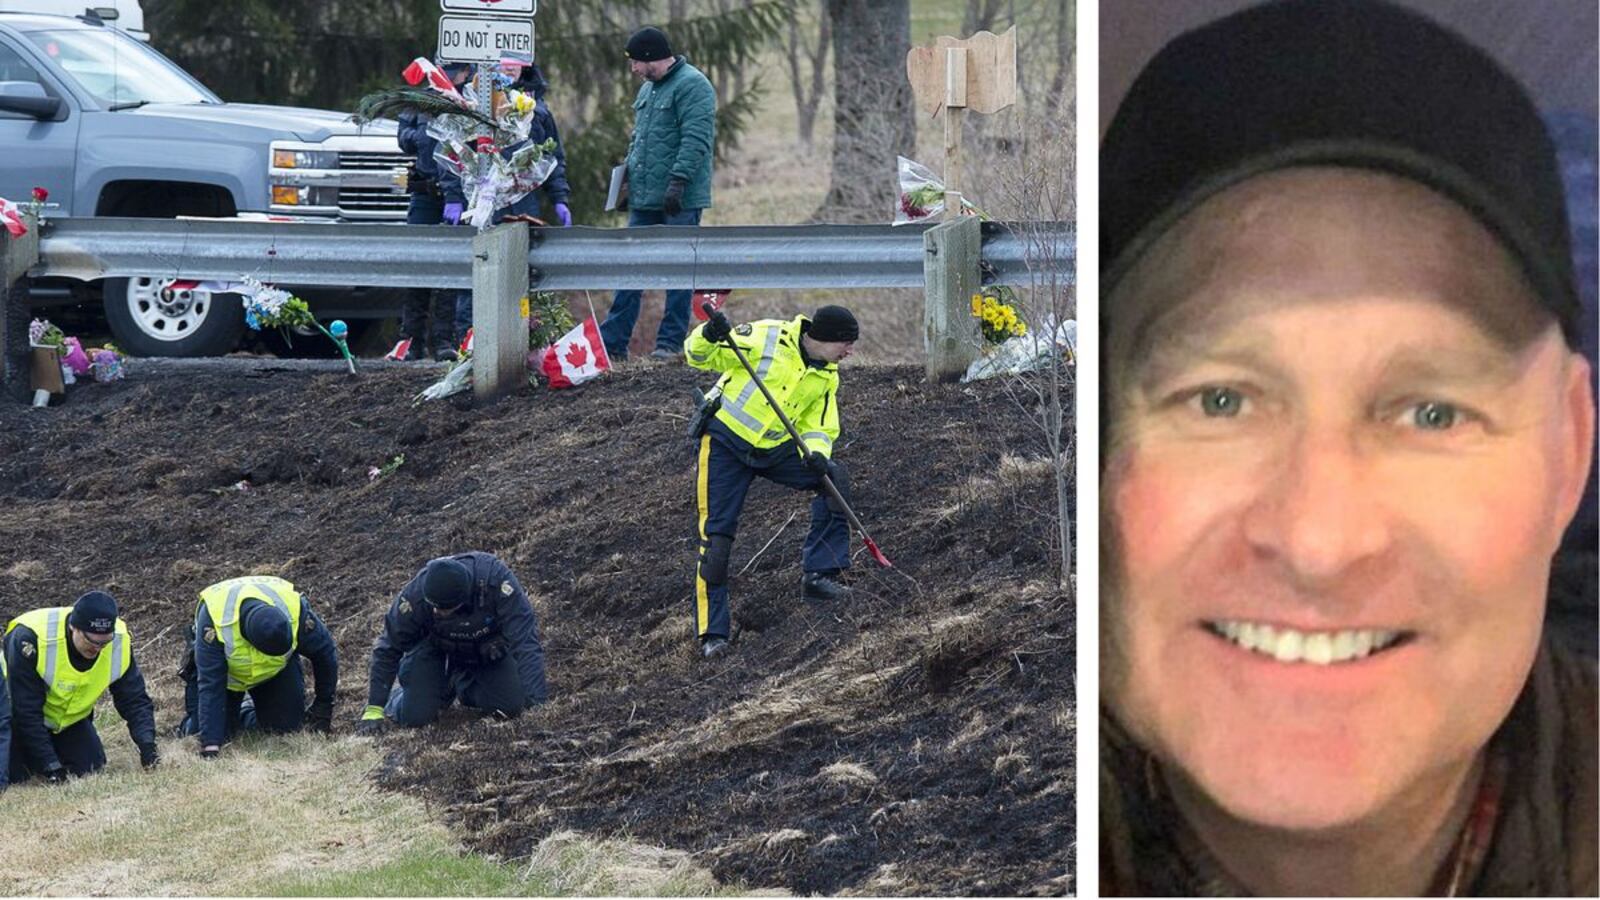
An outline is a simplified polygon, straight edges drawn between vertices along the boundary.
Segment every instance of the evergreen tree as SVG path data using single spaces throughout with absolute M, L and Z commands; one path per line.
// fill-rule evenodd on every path
M 676 49 L 709 75 L 719 94 L 717 151 L 720 156 L 733 147 L 756 109 L 763 88 L 757 81 L 741 86 L 743 71 L 792 16 L 795 0 L 761 0 L 731 9 L 715 0 L 564 0 L 542 3 L 535 17 L 535 54 L 551 86 L 547 100 L 563 133 L 575 211 L 583 222 L 599 222 L 611 166 L 622 159 L 632 125 L 632 101 L 638 86 L 629 73 L 623 49 L 630 33 L 647 23 L 667 30 Z M 144 0 L 152 44 L 228 101 L 352 110 L 362 94 L 398 83 L 399 73 L 412 58 L 435 55 L 439 0 Z

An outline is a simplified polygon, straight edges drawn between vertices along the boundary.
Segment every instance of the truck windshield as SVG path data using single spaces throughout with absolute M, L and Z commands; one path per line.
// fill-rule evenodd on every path
M 216 102 L 216 98 L 192 81 L 174 65 L 152 49 L 108 28 L 29 32 L 25 35 L 57 65 L 104 106 L 126 108 L 149 103 L 191 104 Z

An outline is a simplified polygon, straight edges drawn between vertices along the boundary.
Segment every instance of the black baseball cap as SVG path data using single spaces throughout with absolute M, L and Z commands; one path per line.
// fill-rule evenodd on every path
M 1353 167 L 1388 173 L 1423 184 L 1456 202 L 1487 228 L 1520 264 L 1537 298 L 1557 319 L 1570 346 L 1579 347 L 1580 315 L 1562 183 L 1552 142 L 1535 106 L 1519 84 L 1486 53 L 1432 20 L 1384 0 L 1275 0 L 1226 17 L 1171 40 L 1145 67 L 1117 111 L 1101 146 L 1101 294 L 1106 297 L 1159 236 L 1205 200 L 1251 177 L 1280 169 L 1305 166 Z M 1116 309 L 1102 304 L 1102 329 L 1114 327 Z

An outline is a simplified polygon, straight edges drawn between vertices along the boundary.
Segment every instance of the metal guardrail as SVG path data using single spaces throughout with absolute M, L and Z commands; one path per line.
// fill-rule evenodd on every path
M 97 218 L 67 218 L 49 222 L 41 238 L 39 262 L 28 274 L 88 280 L 140 276 L 233 281 L 247 275 L 270 283 L 298 285 L 471 288 L 473 230 L 459 227 Z M 925 284 L 923 227 L 807 225 L 803 226 L 708 226 L 697 228 L 532 228 L 529 256 L 533 286 L 545 290 L 653 289 L 687 287 L 732 289 L 921 288 Z M 1019 239 L 1007 225 L 987 223 L 981 248 L 986 281 L 1024 286 L 1035 275 L 1032 270 L 1053 264 L 1059 276 L 1073 281 L 1074 234 L 1066 223 L 1029 224 Z

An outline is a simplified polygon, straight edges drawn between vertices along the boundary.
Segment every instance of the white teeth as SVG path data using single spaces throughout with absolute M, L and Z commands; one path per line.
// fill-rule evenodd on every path
M 1332 658 L 1332 637 L 1327 633 L 1317 633 L 1309 636 L 1305 639 L 1301 657 L 1306 661 L 1318 665 L 1326 665 L 1330 663 Z
M 1245 649 L 1271 657 L 1282 663 L 1302 662 L 1322 666 L 1358 660 L 1395 643 L 1401 636 L 1399 631 L 1376 629 L 1305 632 L 1245 621 L 1229 620 L 1210 623 L 1214 632 Z
M 1274 651 L 1275 658 L 1280 662 L 1295 662 L 1300 659 L 1304 637 L 1300 631 L 1285 630 L 1278 637 Z

